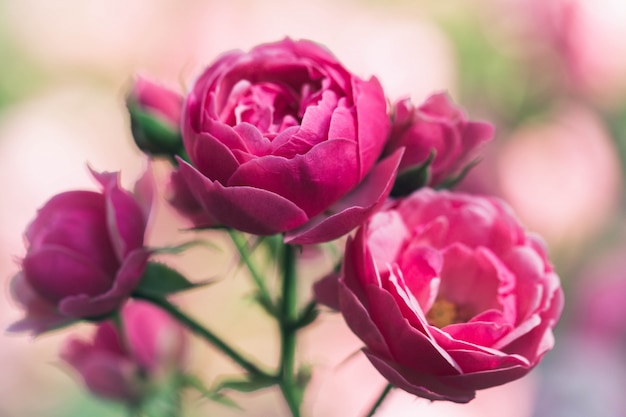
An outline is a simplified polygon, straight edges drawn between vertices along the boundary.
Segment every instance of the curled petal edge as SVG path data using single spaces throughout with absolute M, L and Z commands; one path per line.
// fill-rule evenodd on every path
M 313 244 L 326 242 L 339 238 L 361 224 L 384 203 L 390 192 L 395 180 L 398 167 L 405 149 L 401 148 L 375 166 L 358 186 L 323 213 L 311 219 L 303 225 L 286 233 L 284 241 L 289 244 Z

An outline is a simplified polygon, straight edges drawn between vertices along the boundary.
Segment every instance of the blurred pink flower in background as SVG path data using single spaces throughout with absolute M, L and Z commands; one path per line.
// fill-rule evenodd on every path
M 513 8 L 509 11 L 522 20 L 521 24 L 527 42 L 526 47 L 539 53 L 537 60 L 540 67 L 548 71 L 556 71 L 554 77 L 559 82 L 565 81 L 565 87 L 569 89 L 605 103 L 610 103 L 621 99 L 626 91 L 626 41 L 626 3 L 620 0 L 513 0 Z M 562 79 L 562 71 L 566 72 L 566 78 Z
M 528 228 L 543 235 L 549 243 L 574 247 L 584 242 L 598 232 L 616 210 L 621 183 L 619 162 L 616 150 L 609 135 L 596 115 L 584 106 L 570 103 L 561 107 L 550 120 L 539 124 L 523 126 L 502 143 L 495 154 L 497 160 L 495 168 L 502 196 L 514 209 Z
M 186 340 L 183 328 L 165 312 L 149 303 L 141 301 L 133 301 L 125 305 L 120 312 L 120 328 L 116 327 L 113 322 L 107 321 L 98 325 L 92 339 L 88 341 L 73 337 L 67 340 L 61 353 L 63 360 L 73 367 L 93 394 L 106 398 L 136 405 L 148 392 L 149 386 L 182 370 L 186 349 Z

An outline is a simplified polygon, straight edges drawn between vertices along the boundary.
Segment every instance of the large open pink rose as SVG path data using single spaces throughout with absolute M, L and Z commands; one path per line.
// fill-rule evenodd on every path
M 364 352 L 375 367 L 394 385 L 416 395 L 433 400 L 469 402 L 478 390 L 506 383 L 525 375 L 553 345 L 552 331 L 562 310 L 563 296 L 558 278 L 547 259 L 544 247 L 537 237 L 525 233 L 507 207 L 498 200 L 468 195 L 422 189 L 376 214 L 347 242 L 343 270 L 338 280 L 332 277 L 320 283 L 316 289 L 319 301 L 339 307 L 350 327 L 365 344 Z
M 180 172 L 189 189 L 211 218 L 226 226 L 261 235 L 287 232 L 286 241 L 293 243 L 316 243 L 337 238 L 363 222 L 385 199 L 394 180 L 400 151 L 376 165 L 388 135 L 390 127 L 383 90 L 375 78 L 365 81 L 348 72 L 326 49 L 312 42 L 287 40 L 261 45 L 246 53 L 236 51 L 225 54 L 203 72 L 186 98 L 182 123 L 184 145 L 191 163 L 180 162 Z
M 13 332 L 27 330 L 36 334 L 82 318 L 96 318 L 114 312 L 130 295 L 140 281 L 150 253 L 144 244 L 149 202 L 143 203 L 139 193 L 134 195 L 119 186 L 117 173 L 93 173 L 102 188 L 102 192 L 88 191 L 69 191 L 54 196 L 39 210 L 36 217 L 26 230 L 25 237 L 28 243 L 27 252 L 21 262 L 21 271 L 13 278 L 12 287 L 13 297 L 26 309 L 26 317 L 10 327 Z

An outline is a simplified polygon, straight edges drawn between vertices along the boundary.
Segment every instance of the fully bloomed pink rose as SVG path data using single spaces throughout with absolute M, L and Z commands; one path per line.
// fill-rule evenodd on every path
M 147 384 L 171 374 L 183 365 L 187 343 L 184 331 L 171 317 L 157 307 L 142 301 L 134 301 L 124 306 L 120 312 L 122 332 L 110 321 L 100 323 L 91 341 L 85 341 L 74 337 L 67 341 L 61 354 L 62 358 L 78 372 L 88 389 L 94 394 L 102 397 L 127 403 L 137 403 L 146 393 Z
M 293 243 L 316 243 L 337 238 L 358 225 L 385 200 L 393 183 L 400 152 L 376 165 L 390 130 L 383 90 L 375 78 L 365 81 L 348 72 L 326 49 L 312 42 L 287 40 L 258 46 L 247 53 L 236 51 L 225 54 L 203 72 L 186 98 L 183 117 L 183 139 L 191 164 L 181 161 L 180 172 L 188 187 L 207 213 L 219 223 L 243 231 L 262 235 L 286 232 L 286 241 Z
M 480 147 L 493 138 L 494 128 L 491 124 L 483 122 L 468 121 L 460 108 L 454 105 L 446 93 L 438 93 L 431 96 L 422 104 L 418 108 L 413 105 L 410 99 L 404 99 L 397 102 L 394 107 L 394 118 L 392 130 L 385 152 L 389 154 L 402 147 L 406 148 L 399 168 L 400 176 L 406 171 L 419 166 L 427 162 L 432 152 L 435 153 L 429 169 L 430 175 L 425 184 L 432 186 L 438 185 L 446 180 L 458 176 L 467 165 L 475 158 Z
M 119 186 L 117 173 L 94 173 L 102 188 L 102 192 L 88 191 L 69 191 L 54 196 L 39 210 L 36 217 L 26 230 L 27 252 L 21 262 L 21 271 L 12 279 L 12 295 L 26 309 L 26 317 L 10 327 L 12 331 L 30 331 L 37 334 L 82 318 L 97 318 L 115 311 L 130 295 L 141 279 L 150 253 L 143 245 L 149 208 L 142 200 L 140 193 L 132 194 Z
M 563 295 L 558 278 L 547 259 L 544 247 L 537 237 L 525 233 L 507 207 L 496 199 L 423 189 L 375 214 L 347 243 L 342 274 L 339 279 L 323 281 L 316 288 L 318 299 L 326 304 L 338 306 L 352 331 L 365 343 L 364 351 L 372 364 L 395 386 L 427 399 L 469 402 L 477 390 L 492 387 L 520 378 L 532 369 L 553 345 L 553 330 L 562 309 Z

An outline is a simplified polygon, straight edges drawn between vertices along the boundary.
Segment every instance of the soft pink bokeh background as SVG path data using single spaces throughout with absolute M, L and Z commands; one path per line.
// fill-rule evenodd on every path
M 130 186 L 145 168 L 145 161 L 132 144 L 123 99 L 133 75 L 138 72 L 185 91 L 199 70 L 222 52 L 288 37 L 312 39 L 328 46 L 348 68 L 363 76 L 377 75 L 392 100 L 409 95 L 419 103 L 434 91 L 448 90 L 455 98 L 459 71 L 451 41 L 431 17 L 426 2 L 342 1 L 247 0 L 221 1 L 129 0 L 0 0 L 0 45 L 8 44 L 26 68 L 35 68 L 36 85 L 5 107 L 0 107 L 0 185 L 3 192 L 0 221 L 0 280 L 4 292 L 0 306 L 0 327 L 4 328 L 21 314 L 8 297 L 8 281 L 18 268 L 14 260 L 24 253 L 21 234 L 38 209 L 50 196 L 67 189 L 95 187 L 86 170 L 86 162 L 97 170 L 123 171 L 123 183 Z M 612 137 L 589 104 L 566 100 L 546 119 L 516 127 L 513 131 L 504 130 L 468 183 L 478 190 L 494 192 L 507 199 L 528 227 L 543 234 L 559 253 L 575 248 L 577 254 L 608 225 L 618 209 L 622 177 Z M 278 351 L 272 327 L 251 303 L 240 298 L 250 290 L 245 275 L 238 273 L 228 241 L 217 232 L 208 235 L 222 250 L 200 248 L 170 261 L 193 279 L 222 277 L 220 284 L 177 297 L 188 311 L 264 362 L 273 363 Z M 303 362 L 318 368 L 304 405 L 309 415 L 329 417 L 363 414 L 385 383 L 361 355 L 348 359 L 361 346 L 338 315 L 326 315 L 302 336 L 299 353 Z M 55 415 L 82 390 L 57 358 L 58 346 L 71 329 L 32 340 L 25 336 L 0 334 L 0 363 L 4 364 L 0 384 L 0 416 L 12 417 Z M 379 416 L 489 416 L 531 417 L 538 376 L 534 373 L 520 381 L 482 392 L 470 405 L 432 403 L 397 392 L 382 406 Z M 188 367 L 211 384 L 216 375 L 236 372 L 236 367 L 196 340 Z M 155 246 L 180 242 L 190 235 L 179 231 L 186 225 L 160 202 L 149 241 Z M 248 397 L 236 395 L 256 415 L 287 415 L 279 393 L 261 393 Z M 612 106 L 626 77 L 619 78 L 620 60 L 609 71 L 617 79 L 614 90 L 597 82 L 582 90 L 595 104 L 608 95 Z M 240 416 L 240 412 L 190 399 L 190 415 Z M 303 265 L 303 289 L 333 264 L 328 255 Z M 483 0 L 474 6 L 509 11 L 520 5 L 512 0 Z M 167 174 L 166 164 L 154 164 L 154 174 L 161 191 Z M 462 2 L 454 1 L 448 8 L 460 7 Z M 518 29 L 529 22 L 518 22 Z M 78 331 L 90 331 L 84 325 Z

